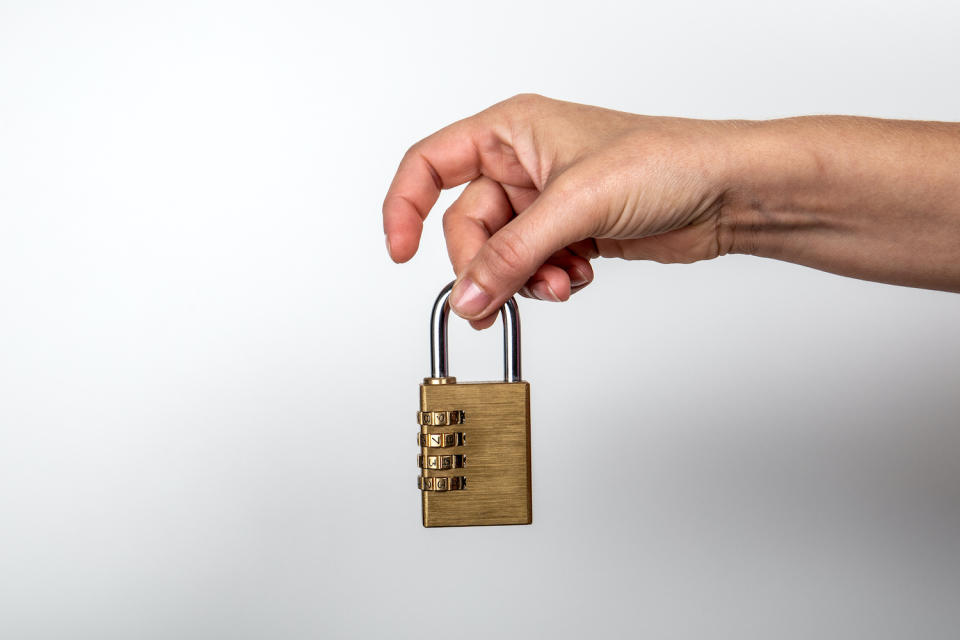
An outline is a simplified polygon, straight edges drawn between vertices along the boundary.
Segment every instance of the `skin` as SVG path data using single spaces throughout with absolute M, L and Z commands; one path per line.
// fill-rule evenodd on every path
M 901 285 L 960 292 L 960 124 L 824 116 L 765 121 L 714 121 L 642 116 L 522 94 L 447 127 L 413 145 L 404 156 L 384 201 L 383 216 L 388 252 L 395 262 L 405 262 L 416 254 L 424 221 L 442 189 L 468 184 L 443 218 L 447 248 L 457 279 L 451 298 L 451 308 L 477 328 L 491 326 L 502 303 L 516 292 L 543 300 L 564 301 L 594 279 L 590 261 L 598 256 L 685 264 L 734 252 L 784 260 L 851 277 Z

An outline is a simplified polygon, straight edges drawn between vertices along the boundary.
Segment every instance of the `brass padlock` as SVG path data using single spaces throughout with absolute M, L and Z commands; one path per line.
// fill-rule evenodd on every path
M 521 380 L 520 363 L 520 324 L 516 301 L 511 297 L 501 309 L 504 335 L 504 382 L 459 382 L 448 374 L 447 332 L 450 309 L 448 300 L 452 287 L 451 282 L 438 295 L 431 314 L 431 374 L 420 386 L 420 409 L 417 414 L 420 430 L 418 435 L 420 476 L 417 483 L 422 493 L 422 514 L 424 527 L 486 525 L 530 524 L 532 520 L 529 383 Z

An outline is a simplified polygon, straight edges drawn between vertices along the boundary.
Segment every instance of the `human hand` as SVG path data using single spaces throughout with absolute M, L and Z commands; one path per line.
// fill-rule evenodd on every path
M 450 299 L 453 310 L 479 328 L 491 326 L 502 303 L 516 292 L 544 300 L 564 301 L 594 279 L 589 260 L 598 256 L 686 263 L 715 257 L 729 250 L 722 219 L 728 134 L 739 123 L 648 117 L 522 94 L 445 128 L 413 145 L 404 157 L 385 198 L 383 213 L 387 247 L 393 261 L 407 262 L 418 248 L 423 222 L 442 190 L 469 183 L 444 216 L 443 223 L 449 256 L 458 279 Z

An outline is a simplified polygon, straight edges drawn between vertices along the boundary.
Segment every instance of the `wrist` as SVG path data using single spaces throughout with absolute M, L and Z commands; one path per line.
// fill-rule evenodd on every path
M 718 239 L 722 253 L 744 254 L 790 260 L 789 247 L 793 232 L 810 232 L 830 226 L 830 200 L 826 193 L 829 160 L 815 138 L 817 133 L 799 121 L 810 119 L 732 122 L 727 144 L 724 197 L 718 220 Z
M 956 238 L 960 237 L 960 186 L 955 167 L 960 166 L 960 126 L 949 123 L 898 121 L 851 117 L 825 116 L 733 124 L 728 143 L 729 162 L 718 230 L 721 252 L 749 254 L 788 261 L 856 278 L 927 288 L 960 290 L 960 264 L 957 260 Z

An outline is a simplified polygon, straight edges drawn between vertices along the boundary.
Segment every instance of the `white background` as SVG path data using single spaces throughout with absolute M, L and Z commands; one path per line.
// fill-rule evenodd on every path
M 691 266 L 598 261 L 596 283 L 565 305 L 522 301 L 525 377 L 532 383 L 534 526 L 424 530 L 415 482 L 417 384 L 428 372 L 428 306 L 451 274 L 435 215 L 416 260 L 400 267 L 387 261 L 379 205 L 404 148 L 439 127 L 523 90 L 635 112 L 709 118 L 765 118 L 822 112 L 956 121 L 960 102 L 960 10 L 955 2 L 724 2 L 64 3 L 0 1 L 0 638 L 11 639 L 539 637 L 764 638 L 955 638 L 960 618 L 960 296 L 859 282 L 787 264 L 739 256 Z M 498 329 L 475 335 L 459 320 L 453 328 L 452 370 L 461 379 L 496 379 L 500 366 Z

